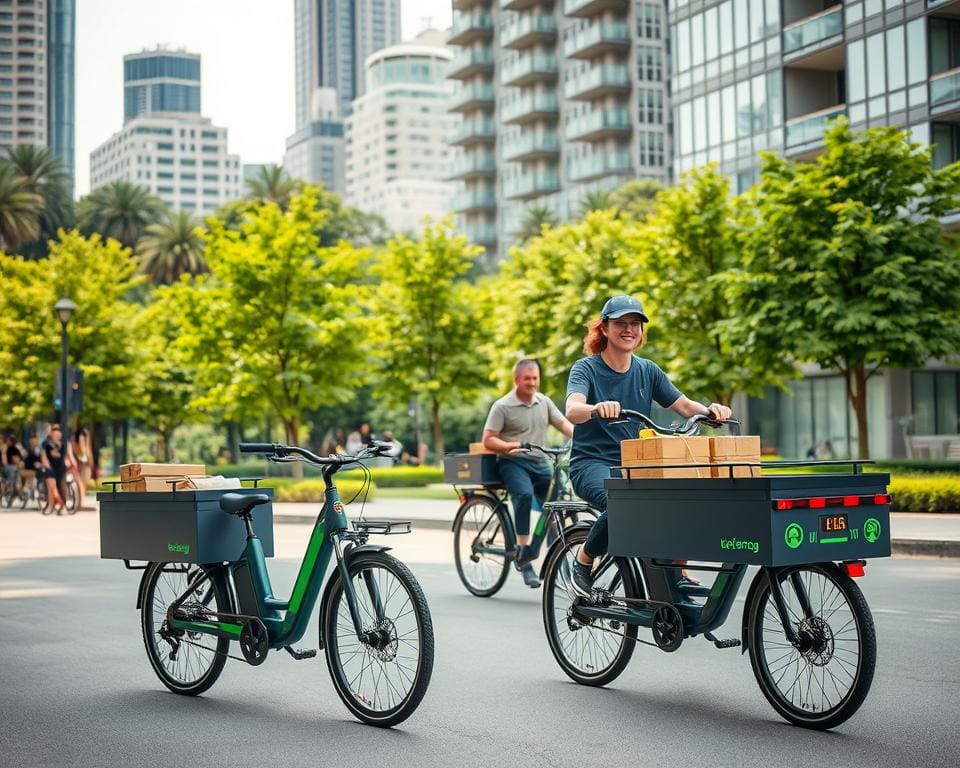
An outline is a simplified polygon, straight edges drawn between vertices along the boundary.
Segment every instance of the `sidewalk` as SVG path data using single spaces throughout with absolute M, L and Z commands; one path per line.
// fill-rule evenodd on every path
M 900 556 L 960 558 L 960 514 L 920 513 L 901 513 L 893 512 L 891 518 L 892 553 Z M 389 499 L 368 501 L 363 510 L 364 517 L 373 520 L 411 520 L 416 528 L 450 530 L 459 501 L 451 494 L 451 500 L 421 499 Z M 313 524 L 320 507 L 316 503 L 274 503 L 274 519 L 276 523 Z M 354 503 L 346 506 L 348 517 L 355 518 L 360 516 L 360 503 Z

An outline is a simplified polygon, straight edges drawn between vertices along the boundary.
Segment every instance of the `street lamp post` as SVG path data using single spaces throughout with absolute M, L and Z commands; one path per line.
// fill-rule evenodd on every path
M 60 419 L 65 451 L 70 439 L 68 422 L 69 414 L 69 396 L 70 392 L 68 378 L 68 342 L 67 325 L 77 308 L 76 303 L 65 297 L 60 299 L 54 307 L 54 312 L 61 324 L 62 357 L 61 362 L 61 398 Z

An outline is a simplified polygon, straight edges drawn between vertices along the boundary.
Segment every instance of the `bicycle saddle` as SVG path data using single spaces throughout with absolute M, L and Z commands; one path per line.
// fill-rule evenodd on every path
M 267 503 L 271 500 L 267 494 L 259 494 L 247 495 L 235 493 L 224 493 L 219 500 L 220 507 L 225 513 L 241 516 L 248 514 L 253 507 Z

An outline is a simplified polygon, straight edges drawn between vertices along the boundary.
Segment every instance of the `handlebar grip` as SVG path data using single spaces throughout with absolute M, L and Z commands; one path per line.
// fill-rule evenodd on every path
M 276 452 L 276 444 L 268 443 L 240 443 L 238 446 L 240 452 L 245 453 L 272 453 Z

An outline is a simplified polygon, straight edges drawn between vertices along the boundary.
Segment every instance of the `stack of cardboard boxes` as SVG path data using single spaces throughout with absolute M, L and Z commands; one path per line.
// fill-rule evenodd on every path
M 179 490 L 193 487 L 191 477 L 206 477 L 206 466 L 201 464 L 130 463 L 120 466 L 121 489 L 125 491 L 151 492 Z
M 723 477 L 737 477 L 758 477 L 760 473 L 760 436 L 689 437 L 679 436 L 674 437 L 656 436 L 626 440 L 621 443 L 621 464 L 625 467 L 638 469 L 626 469 L 630 478 L 700 478 Z M 747 464 L 747 466 L 726 467 L 722 466 L 693 466 L 687 467 L 675 465 L 707 465 L 725 463 Z

